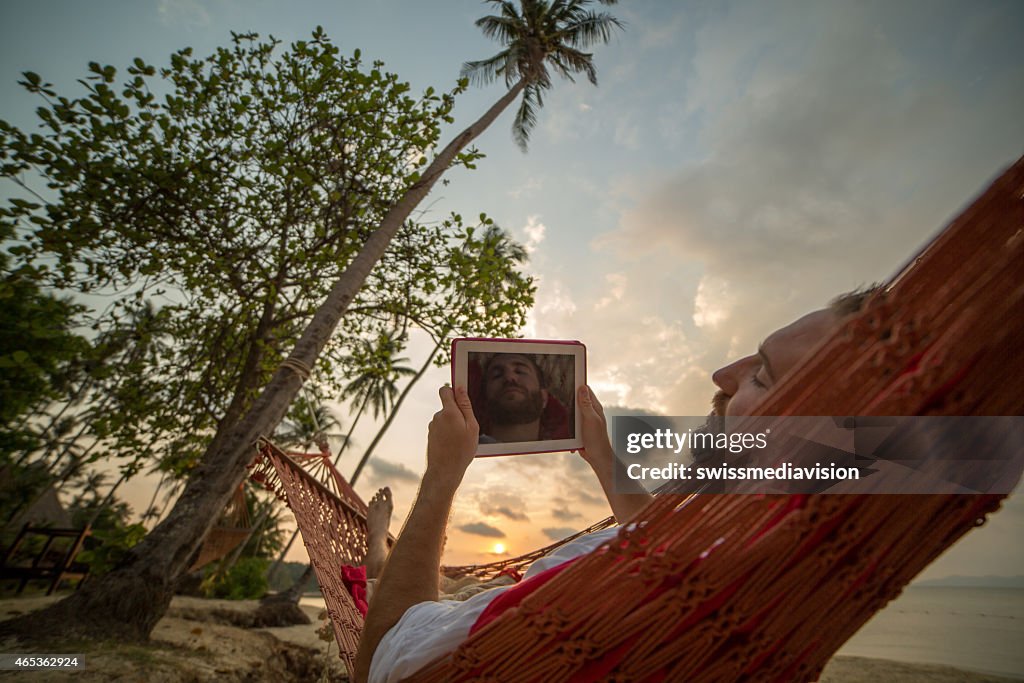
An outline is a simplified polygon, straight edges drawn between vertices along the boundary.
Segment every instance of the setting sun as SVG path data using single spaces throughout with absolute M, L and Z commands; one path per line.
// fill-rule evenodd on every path
M 491 551 L 496 554 L 504 554 L 506 550 L 506 546 L 501 543 L 495 543 Z

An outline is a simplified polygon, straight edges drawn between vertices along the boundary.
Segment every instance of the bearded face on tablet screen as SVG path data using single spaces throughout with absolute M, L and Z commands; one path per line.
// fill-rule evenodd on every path
M 540 368 L 527 356 L 520 354 L 503 353 L 492 356 L 484 372 L 485 395 L 491 424 L 498 427 L 539 423 L 548 398 Z

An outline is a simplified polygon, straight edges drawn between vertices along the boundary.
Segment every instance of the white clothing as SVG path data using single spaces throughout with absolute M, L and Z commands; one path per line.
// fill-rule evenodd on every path
M 511 586 L 503 586 L 484 591 L 462 602 L 448 600 L 423 602 L 411 606 L 397 623 L 382 638 L 372 658 L 368 683 L 390 683 L 404 679 L 439 657 L 454 651 L 468 636 L 470 629 L 487 605 Z M 607 541 L 615 537 L 621 527 L 615 526 L 580 537 L 556 549 L 533 563 L 524 576 L 524 580 L 550 568 L 591 552 Z

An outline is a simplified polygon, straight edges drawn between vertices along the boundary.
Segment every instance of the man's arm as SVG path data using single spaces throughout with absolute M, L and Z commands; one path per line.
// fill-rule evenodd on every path
M 438 575 L 445 531 L 455 493 L 476 450 L 479 429 L 466 390 L 444 387 L 439 391 L 443 407 L 432 419 L 428 433 L 427 466 L 415 503 L 383 570 L 369 607 L 356 658 L 354 676 L 358 683 L 367 682 L 374 651 L 387 631 L 398 622 L 407 609 L 417 603 L 438 600 Z
M 608 439 L 606 419 L 601 405 L 588 386 L 582 386 L 577 394 L 582 420 L 582 434 L 584 446 L 580 453 L 597 475 L 616 520 L 621 524 L 626 523 L 653 500 L 653 496 L 637 482 L 624 476 L 619 478 L 618 490 L 616 490 L 615 468 L 621 466 Z

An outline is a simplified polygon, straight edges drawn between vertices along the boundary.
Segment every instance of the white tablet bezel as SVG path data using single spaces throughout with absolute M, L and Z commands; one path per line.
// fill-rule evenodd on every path
M 506 353 L 571 355 L 574 359 L 574 397 L 579 388 L 586 383 L 586 347 L 578 341 L 514 339 L 460 338 L 452 341 L 452 385 L 468 389 L 468 354 L 472 352 L 483 353 Z M 575 438 L 538 441 L 479 444 L 475 457 L 486 457 L 568 451 L 582 448 L 582 428 L 579 401 L 574 398 L 574 430 Z

